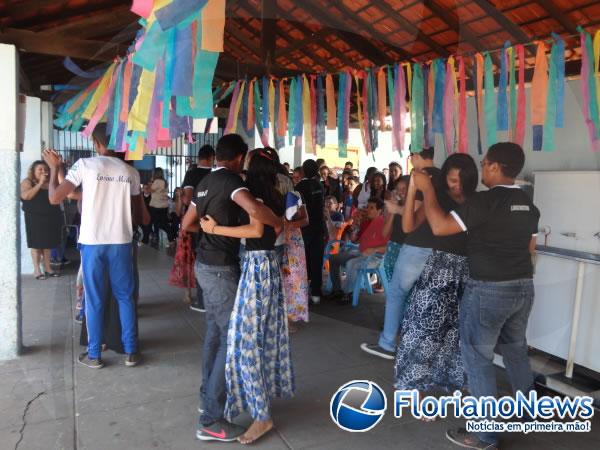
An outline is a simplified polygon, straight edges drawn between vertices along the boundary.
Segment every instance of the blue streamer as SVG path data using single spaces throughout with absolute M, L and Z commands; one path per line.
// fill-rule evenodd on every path
M 303 133 L 303 127 L 304 123 L 303 110 L 302 98 L 303 92 L 303 84 L 302 75 L 297 76 L 296 91 L 295 90 L 296 98 L 295 104 L 296 110 L 295 117 L 294 130 L 293 135 L 297 137 L 301 137 Z
M 445 61 L 441 59 L 437 59 L 433 62 L 436 64 L 435 82 L 434 106 L 432 119 L 433 121 L 432 128 L 434 133 L 444 133 L 443 112 L 443 106 L 445 83 L 445 78 L 446 72 Z
M 92 79 L 96 79 L 102 76 L 106 71 L 106 66 L 102 68 L 86 71 L 82 70 L 70 57 L 66 57 L 63 61 L 63 65 L 67 70 L 76 75 L 83 78 Z
M 208 0 L 175 0 L 175 1 L 156 11 L 155 15 L 161 28 L 165 31 L 175 26 L 179 25 L 191 16 L 200 12 L 206 4 Z
M 557 50 L 554 55 L 554 60 L 550 62 L 555 65 L 557 78 L 556 79 L 556 128 L 564 128 L 564 108 L 565 86 L 565 42 L 560 36 L 553 32 L 552 35 L 556 41 L 554 45 L 557 46 Z
M 191 25 L 183 29 L 177 29 L 175 39 L 175 65 L 172 71 L 173 76 L 171 86 L 173 95 L 178 96 L 189 97 L 193 95 L 193 84 L 192 33 Z
M 497 111 L 497 131 L 508 131 L 509 126 L 508 121 L 508 99 L 507 94 L 508 76 L 508 72 L 506 58 L 506 51 L 509 46 L 510 48 L 510 42 L 507 41 L 504 45 L 504 47 L 501 52 L 501 66 L 499 83 L 498 98 L 497 102 L 498 106 Z
M 326 128 L 325 105 L 325 95 L 324 82 L 323 75 L 317 75 L 316 81 L 317 107 L 317 145 L 324 147 L 325 145 Z
M 269 79 L 265 76 L 263 76 L 261 81 L 262 87 L 262 126 L 263 130 L 265 129 L 269 129 L 270 125 L 269 124 L 270 117 L 269 96 Z

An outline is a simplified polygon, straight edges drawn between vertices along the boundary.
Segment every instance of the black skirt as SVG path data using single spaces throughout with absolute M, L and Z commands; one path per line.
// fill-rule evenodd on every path
M 39 214 L 31 212 L 25 212 L 25 221 L 26 235 L 28 248 L 33 249 L 52 249 L 60 247 L 61 243 L 61 233 L 63 222 L 61 214 Z

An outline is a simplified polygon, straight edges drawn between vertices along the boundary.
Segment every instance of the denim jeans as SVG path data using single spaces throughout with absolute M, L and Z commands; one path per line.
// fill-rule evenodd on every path
M 388 351 L 395 351 L 397 344 L 396 339 L 401 326 L 406 308 L 406 302 L 410 292 L 424 268 L 427 259 L 432 253 L 432 249 L 411 246 L 404 244 L 400 250 L 394 268 L 393 274 L 386 293 L 386 300 L 384 322 L 384 328 L 379 338 L 378 345 Z
M 202 290 L 206 312 L 206 333 L 204 341 L 203 358 L 203 376 L 200 391 L 200 401 L 204 411 L 200 418 L 200 423 L 205 426 L 223 418 L 226 397 L 225 374 L 225 365 L 227 346 L 227 337 L 230 318 L 236 296 L 240 274 L 239 265 L 225 266 L 215 266 L 205 265 L 196 260 L 195 267 L 196 277 Z
M 514 392 L 521 391 L 526 395 L 533 387 L 534 381 L 529 362 L 526 338 L 526 329 L 534 298 L 533 279 L 523 279 L 500 282 L 492 282 L 478 281 L 469 279 L 460 306 L 460 338 L 462 356 L 471 394 L 476 397 L 497 396 L 496 370 L 493 363 L 494 349 L 499 348 Z M 477 434 L 480 439 L 490 444 L 497 445 L 499 439 L 495 433 L 482 432 Z
M 332 286 L 332 292 L 341 291 L 341 270 L 342 266 L 346 265 L 349 261 L 355 258 L 359 258 L 361 255 L 360 251 L 356 249 L 351 249 L 353 250 L 341 251 L 337 254 L 331 256 L 329 260 L 329 275 L 331 280 Z

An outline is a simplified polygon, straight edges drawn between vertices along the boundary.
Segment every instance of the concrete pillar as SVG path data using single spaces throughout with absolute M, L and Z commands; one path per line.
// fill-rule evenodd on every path
M 0 73 L 0 126 L 0 165 L 3 169 L 3 175 L 0 179 L 0 207 L 3 216 L 0 222 L 0 242 L 2 242 L 2 253 L 0 257 L 0 361 L 15 358 L 19 353 L 21 346 L 21 305 L 20 282 L 20 203 L 19 199 L 20 165 L 18 150 L 19 145 L 17 127 L 18 64 L 16 47 L 10 45 L 0 44 L 0 65 L 3 69 Z
M 43 134 L 47 134 L 47 129 L 42 122 L 42 103 L 40 98 L 25 96 L 25 112 L 24 135 L 23 148 L 20 154 L 20 180 L 25 179 L 29 168 L 34 161 L 41 159 Z M 34 272 L 33 264 L 26 240 L 24 215 L 21 211 L 21 221 L 20 230 L 23 237 L 21 244 L 21 274 L 30 274 Z

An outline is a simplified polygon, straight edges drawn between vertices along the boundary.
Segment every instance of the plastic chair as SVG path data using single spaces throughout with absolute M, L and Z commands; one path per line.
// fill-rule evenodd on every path
M 373 290 L 371 284 L 370 275 L 375 274 L 383 286 L 385 292 L 388 292 L 388 282 L 384 267 L 384 254 L 380 253 L 376 253 L 369 256 L 363 264 L 358 270 L 358 271 L 352 297 L 352 306 L 357 307 L 361 290 L 365 289 L 369 294 L 373 294 Z M 369 267 L 375 260 L 379 263 L 376 267 Z
M 349 241 L 334 240 L 328 242 L 325 248 L 323 259 L 323 268 L 329 270 L 329 261 L 332 256 L 344 250 L 348 249 L 350 250 L 359 248 L 358 244 L 355 244 Z M 324 288 L 324 292 L 331 292 L 332 288 L 332 285 L 330 276 L 327 276 Z

